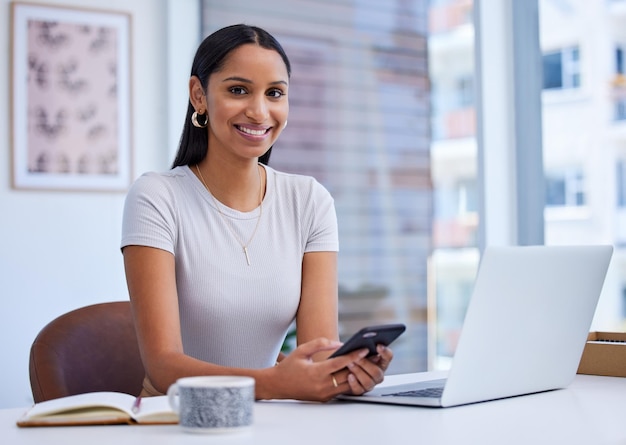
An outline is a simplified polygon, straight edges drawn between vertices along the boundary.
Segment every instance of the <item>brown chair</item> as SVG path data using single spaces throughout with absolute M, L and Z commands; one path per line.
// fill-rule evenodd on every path
M 96 304 L 77 309 L 58 317 L 42 329 L 31 346 L 29 365 L 29 374 L 34 401 L 38 402 L 76 394 L 98 391 L 114 391 L 137 395 L 141 392 L 143 379 L 145 374 L 139 350 L 129 301 Z

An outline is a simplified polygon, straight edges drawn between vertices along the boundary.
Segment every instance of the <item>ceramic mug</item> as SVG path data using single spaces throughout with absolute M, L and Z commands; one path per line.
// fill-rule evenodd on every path
M 179 379 L 169 387 L 167 394 L 169 402 L 172 408 L 179 416 L 179 423 L 185 431 L 203 433 L 231 432 L 244 430 L 252 425 L 255 394 L 254 379 L 250 377 L 236 376 L 199 376 Z

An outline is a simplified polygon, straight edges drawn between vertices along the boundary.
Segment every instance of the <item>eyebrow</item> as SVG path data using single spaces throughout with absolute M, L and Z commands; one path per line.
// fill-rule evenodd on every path
M 244 83 L 253 84 L 252 80 L 241 77 L 236 76 L 233 76 L 223 79 L 223 82 L 232 81 L 236 81 Z M 270 85 L 280 85 L 282 84 L 288 86 L 288 82 L 287 82 L 283 80 L 277 80 L 279 81 L 270 82 Z

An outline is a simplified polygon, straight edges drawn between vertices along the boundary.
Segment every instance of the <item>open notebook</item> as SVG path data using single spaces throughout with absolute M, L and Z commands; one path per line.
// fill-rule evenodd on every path
M 575 376 L 600 294 L 613 250 L 611 246 L 517 246 L 487 248 L 484 252 L 452 365 L 447 380 L 432 381 L 377 388 L 362 396 L 340 396 L 343 400 L 423 406 L 447 407 L 532 393 L 566 387 Z
M 169 404 L 167 396 L 161 396 L 138 399 L 131 395 L 115 392 L 93 392 L 49 400 L 35 404 L 16 422 L 19 427 L 42 426 L 100 425 L 113 424 L 163 424 L 178 423 L 178 417 Z

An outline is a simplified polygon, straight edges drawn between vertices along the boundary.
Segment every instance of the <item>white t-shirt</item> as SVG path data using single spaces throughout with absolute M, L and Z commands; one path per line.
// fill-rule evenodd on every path
M 312 177 L 282 173 L 264 165 L 267 175 L 266 193 L 262 203 L 262 212 L 256 234 L 248 247 L 250 262 L 248 266 L 241 244 L 248 241 L 254 231 L 260 208 L 248 212 L 240 212 L 218 203 L 224 216 L 220 215 L 209 192 L 186 165 L 166 172 L 144 174 L 131 187 L 125 203 L 121 246 L 136 245 L 155 247 L 174 253 L 183 345 L 186 354 L 208 362 L 231 367 L 260 368 L 272 366 L 279 352 L 287 331 L 295 316 L 300 300 L 302 259 L 305 252 L 322 251 L 338 251 L 338 232 L 334 202 L 327 190 Z M 233 235 L 232 230 L 237 230 L 238 239 Z

